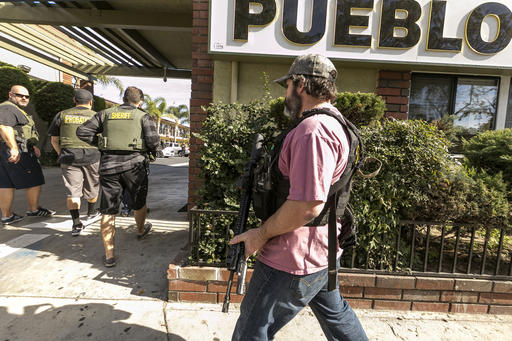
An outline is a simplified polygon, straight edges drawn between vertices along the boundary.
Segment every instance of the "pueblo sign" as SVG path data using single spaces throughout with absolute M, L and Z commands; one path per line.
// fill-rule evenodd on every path
M 306 53 L 320 53 L 334 59 L 394 63 L 471 66 L 512 69 L 512 49 L 510 45 L 512 38 L 512 0 L 493 2 L 480 0 L 258 0 L 210 0 L 210 25 L 209 52 L 216 53 L 284 56 L 294 56 Z

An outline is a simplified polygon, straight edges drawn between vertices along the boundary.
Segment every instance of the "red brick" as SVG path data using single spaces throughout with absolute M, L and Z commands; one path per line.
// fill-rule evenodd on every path
M 451 303 L 451 305 L 450 312 L 459 313 L 487 313 L 488 309 L 488 305 L 469 304 L 465 304 Z
M 407 81 L 411 80 L 411 72 L 403 72 L 402 75 L 402 80 L 406 80 Z
M 167 279 L 177 279 L 178 277 L 178 272 L 179 266 L 172 264 L 170 264 L 168 269 L 167 272 Z
M 508 304 L 512 305 L 512 294 L 504 293 L 480 293 L 480 298 L 479 302 L 482 303 L 503 304 Z
M 415 311 L 423 311 L 442 312 L 448 312 L 450 307 L 450 303 L 441 303 L 421 302 L 413 302 L 412 305 L 412 310 Z
M 386 111 L 397 112 L 401 112 L 401 105 L 397 104 L 386 104 Z
M 244 295 L 231 294 L 230 297 L 230 302 L 233 303 L 241 303 L 244 297 Z M 218 296 L 218 303 L 223 303 L 225 298 L 225 294 L 223 293 L 219 293 Z
M 365 288 L 364 297 L 367 298 L 391 299 L 401 299 L 402 290 L 398 289 L 380 288 Z
M 206 290 L 206 282 L 202 281 L 194 281 L 174 280 L 170 280 L 169 283 L 169 290 L 182 291 L 186 291 L 205 292 Z
M 357 309 L 372 309 L 372 300 L 360 299 L 346 299 L 346 300 L 352 308 Z
M 413 289 L 415 286 L 415 278 L 406 276 L 377 276 L 376 281 L 376 287 L 386 288 L 407 289 Z
M 210 292 L 223 292 L 225 293 L 227 289 L 227 282 L 221 281 L 209 281 L 207 285 L 207 291 Z M 233 282 L 232 288 L 231 289 L 231 293 L 236 292 L 237 286 L 237 282 Z
M 407 105 L 401 105 L 400 108 L 400 112 L 402 112 L 407 113 L 409 109 L 409 106 Z
M 397 112 L 386 112 L 385 117 L 388 118 L 393 118 L 399 120 L 406 120 L 408 119 L 408 115 L 407 113 Z
M 470 303 L 474 303 L 478 302 L 478 293 L 474 292 L 467 292 L 447 291 L 443 291 L 441 294 L 441 301 L 446 302 Z
M 401 94 L 401 89 L 397 88 L 377 88 L 376 93 L 379 95 L 385 95 L 400 96 Z
M 494 284 L 493 288 L 493 292 L 508 293 L 512 293 L 512 283 L 511 281 L 507 282 L 503 281 L 495 281 Z
M 407 97 L 395 96 L 388 96 L 386 102 L 388 104 L 407 104 L 409 103 L 409 99 Z
M 385 301 L 375 300 L 373 308 L 377 310 L 410 310 L 411 306 L 411 302 L 401 301 Z
M 207 267 L 192 266 L 188 267 L 183 267 L 179 269 L 179 279 L 193 280 L 202 281 L 213 280 L 217 280 L 218 276 L 219 268 L 211 267 Z
M 341 286 L 371 287 L 375 287 L 376 276 L 374 275 L 364 274 L 342 273 L 339 276 L 340 281 L 339 282 Z
M 403 295 L 403 300 L 418 301 L 439 301 L 440 297 L 440 291 L 422 290 L 404 290 Z
M 342 286 L 340 287 L 340 291 L 343 297 L 348 298 L 346 297 L 350 297 L 354 298 L 354 297 L 358 298 L 362 298 L 363 296 L 363 289 L 362 287 Z
M 212 293 L 200 292 L 202 293 L 194 292 L 180 292 L 179 295 L 179 300 L 183 302 L 185 301 L 190 302 L 196 302 L 213 303 L 217 303 L 217 295 L 216 293 Z
M 489 308 L 489 314 L 508 315 L 512 315 L 512 306 L 497 306 L 491 305 Z
M 435 278 L 417 277 L 416 286 L 417 289 L 438 290 L 453 290 L 454 286 L 454 279 L 440 278 Z
M 379 74 L 379 78 L 381 79 L 398 80 L 402 80 L 402 72 L 400 71 L 380 71 Z
M 472 291 L 487 292 L 491 292 L 492 290 L 492 286 L 493 282 L 488 280 L 465 279 L 456 279 L 455 282 L 455 290 L 464 291 Z
M 225 268 L 221 268 L 219 274 L 219 280 L 222 281 L 228 281 L 230 276 L 230 271 Z M 247 269 L 246 276 L 246 280 L 247 284 L 251 280 L 253 272 L 253 269 Z M 237 278 L 236 274 L 235 273 L 234 279 L 236 282 Z
M 383 87 L 398 88 L 409 89 L 410 87 L 410 81 L 392 80 L 385 80 L 381 79 L 378 83 L 378 87 Z
M 400 95 L 404 97 L 409 97 L 410 95 L 410 89 L 401 89 L 401 91 Z

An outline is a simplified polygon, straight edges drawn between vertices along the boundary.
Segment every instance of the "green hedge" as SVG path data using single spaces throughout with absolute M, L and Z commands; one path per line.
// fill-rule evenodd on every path
M 340 93 L 336 105 L 342 113 L 348 113 L 360 128 L 367 154 L 382 161 L 383 165 L 379 175 L 371 179 L 356 177 L 351 199 L 360 231 L 360 244 L 365 252 L 359 252 L 357 258 L 368 256 L 370 266 L 378 260 L 386 268 L 391 268 L 392 246 L 396 242 L 399 220 L 410 219 L 453 222 L 477 222 L 490 230 L 510 225 L 510 204 L 507 198 L 506 184 L 500 175 L 474 168 L 462 166 L 452 159 L 448 151 L 450 142 L 445 133 L 434 125 L 419 121 L 401 121 L 381 120 L 384 108 L 382 100 L 377 95 Z M 200 152 L 200 176 L 205 180 L 201 192 L 202 200 L 199 204 L 202 208 L 238 210 L 239 193 L 236 182 L 249 158 L 254 133 L 262 132 L 266 138 L 264 143 L 270 147 L 275 136 L 286 127 L 289 121 L 283 114 L 284 98 L 273 99 L 267 98 L 247 104 L 213 104 L 206 108 L 208 114 L 201 133 L 196 135 L 205 142 Z M 233 219 L 227 219 L 215 223 L 202 217 L 201 235 L 209 237 L 202 240 L 202 244 L 194 246 L 199 255 L 197 260 L 208 263 L 222 261 L 228 237 L 231 233 L 225 229 L 232 229 Z M 250 226 L 258 226 L 257 220 L 251 220 Z M 364 263 L 367 259 L 358 259 L 357 263 Z
M 8 94 L 10 90 L 13 85 L 22 85 L 28 89 L 30 94 L 33 95 L 32 86 L 31 82 L 29 78 L 26 73 L 15 67 L 7 66 L 0 66 L 0 103 L 8 99 Z
M 74 87 L 58 82 L 48 82 L 48 84 L 44 85 L 36 92 L 34 104 L 37 112 L 40 118 L 47 122 L 51 122 L 54 116 L 61 111 L 72 107 L 75 105 L 73 101 L 74 93 Z

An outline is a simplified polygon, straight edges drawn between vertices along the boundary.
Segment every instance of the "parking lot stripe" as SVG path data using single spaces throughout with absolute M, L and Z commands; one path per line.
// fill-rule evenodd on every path
M 10 240 L 3 244 L 0 244 L 0 259 L 8 255 L 37 242 L 49 236 L 49 234 L 25 234 Z

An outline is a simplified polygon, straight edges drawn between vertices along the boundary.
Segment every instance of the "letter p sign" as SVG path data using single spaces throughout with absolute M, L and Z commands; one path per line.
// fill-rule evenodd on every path
M 248 41 L 248 32 L 249 26 L 263 26 L 272 22 L 276 14 L 276 5 L 275 0 L 235 0 L 234 38 L 234 40 Z M 250 3 L 258 5 L 261 7 L 261 11 L 257 13 L 250 13 Z

